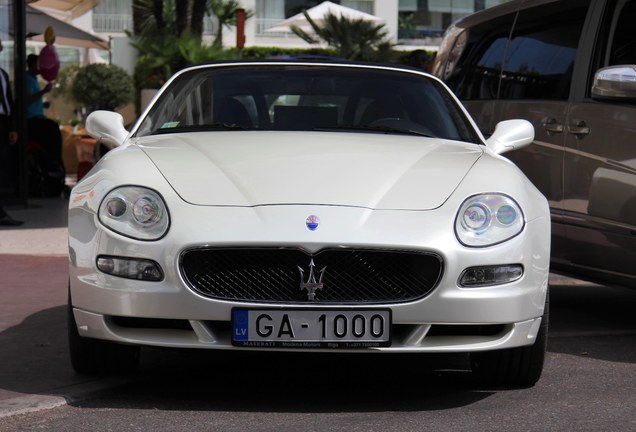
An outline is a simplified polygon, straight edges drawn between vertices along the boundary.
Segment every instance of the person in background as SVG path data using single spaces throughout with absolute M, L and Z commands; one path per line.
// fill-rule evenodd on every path
M 27 75 L 26 79 L 27 97 L 26 101 L 27 111 L 28 140 L 40 145 L 44 153 L 47 170 L 59 169 L 61 163 L 62 147 L 62 139 L 58 124 L 45 116 L 43 96 L 52 90 L 52 84 L 48 83 L 41 89 L 37 77 L 39 74 L 38 59 L 38 55 L 30 53 L 27 57 Z
M 0 67 L 0 146 L 16 145 L 18 137 L 15 118 L 14 102 L 11 89 L 11 85 L 8 73 Z M 22 225 L 23 222 L 14 219 L 8 215 L 0 203 L 0 226 L 15 226 Z M 0 53 L 3 49 L 2 42 L 0 39 Z
M 416 68 L 424 70 L 426 72 L 430 72 L 431 67 L 434 59 L 434 55 L 424 50 L 419 49 L 413 51 L 408 58 L 408 65 Z
M 11 217 L 4 209 L 1 204 L 0 207 L 0 226 L 19 226 L 23 224 L 23 221 L 16 220 Z
M 27 106 L 27 118 L 44 117 L 44 105 L 43 96 L 52 90 L 52 85 L 50 82 L 46 84 L 44 88 L 41 88 L 37 78 L 39 74 L 38 59 L 38 55 L 34 54 L 29 54 L 27 57 L 27 77 L 26 81 L 27 93 L 27 98 L 26 102 Z

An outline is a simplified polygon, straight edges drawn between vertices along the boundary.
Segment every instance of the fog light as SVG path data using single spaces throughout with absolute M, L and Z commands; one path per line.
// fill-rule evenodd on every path
M 159 264 L 154 261 L 150 260 L 134 258 L 106 256 L 101 256 L 97 258 L 97 268 L 104 273 L 123 278 L 150 281 L 159 281 L 163 280 L 163 272 Z
M 511 265 L 487 266 L 472 267 L 465 270 L 460 277 L 458 284 L 463 287 L 478 287 L 504 284 L 513 282 L 519 279 L 523 276 L 523 266 L 519 264 L 515 264 Z

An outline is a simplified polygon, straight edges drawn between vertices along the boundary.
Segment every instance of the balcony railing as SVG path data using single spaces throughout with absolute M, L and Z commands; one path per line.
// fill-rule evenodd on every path
M 289 32 L 266 32 L 266 30 L 275 26 L 279 23 L 285 19 L 283 18 L 273 18 L 275 19 L 267 18 L 255 18 L 256 28 L 256 36 L 288 36 L 294 34 Z
M 115 14 L 93 13 L 92 18 L 93 30 L 96 32 L 122 32 L 133 29 L 133 19 L 131 14 Z M 203 31 L 204 36 L 213 34 L 216 26 L 215 20 L 207 15 L 203 22 L 204 26 Z
M 126 30 L 132 30 L 133 26 L 132 14 L 109 14 L 93 13 L 92 18 L 93 30 L 97 32 L 123 32 Z

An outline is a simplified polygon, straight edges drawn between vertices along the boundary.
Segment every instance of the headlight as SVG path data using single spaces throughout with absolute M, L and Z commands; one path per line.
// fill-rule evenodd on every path
M 466 246 L 477 247 L 488 246 L 503 242 L 519 234 L 523 229 L 525 223 L 523 214 L 518 204 L 511 198 L 504 194 L 493 194 L 476 195 L 465 200 L 458 213 L 455 224 L 455 229 L 458 240 Z
M 100 222 L 113 231 L 129 237 L 141 240 L 156 240 L 165 235 L 169 226 L 169 216 L 167 208 L 161 196 L 156 192 L 147 188 L 135 186 L 125 186 L 113 190 L 107 194 L 100 204 L 98 215 Z

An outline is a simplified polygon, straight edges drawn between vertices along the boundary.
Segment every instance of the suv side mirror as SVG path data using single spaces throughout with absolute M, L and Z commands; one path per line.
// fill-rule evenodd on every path
M 86 124 L 86 129 L 89 135 L 110 148 L 116 147 L 122 144 L 129 133 L 125 128 L 123 118 L 119 113 L 108 111 L 99 110 L 93 112 L 87 117 Z
M 606 67 L 598 70 L 595 74 L 591 93 L 593 98 L 604 99 L 636 99 L 636 65 L 621 65 Z
M 502 121 L 497 124 L 494 132 L 486 141 L 487 146 L 496 154 L 502 154 L 513 150 L 517 150 L 526 146 L 533 142 L 535 134 L 534 128 L 528 120 L 515 119 Z

